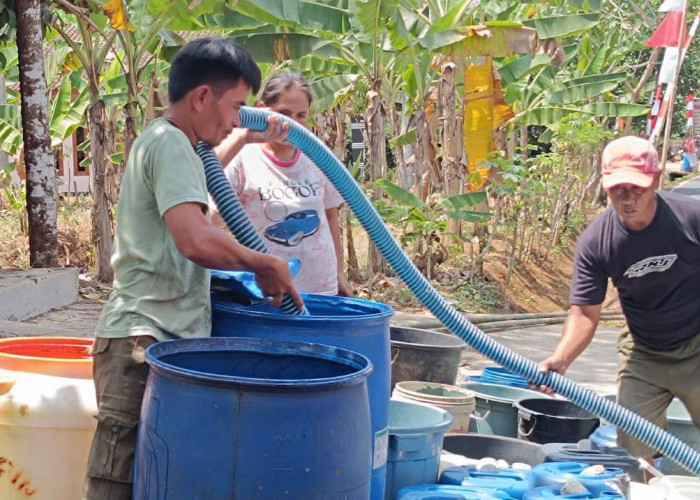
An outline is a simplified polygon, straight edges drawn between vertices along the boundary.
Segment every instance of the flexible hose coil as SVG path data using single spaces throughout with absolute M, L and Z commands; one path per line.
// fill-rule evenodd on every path
M 443 298 L 435 290 L 404 253 L 399 245 L 393 238 L 374 208 L 350 174 L 326 146 L 305 128 L 283 115 L 257 108 L 243 107 L 240 111 L 241 126 L 263 132 L 267 127 L 267 118 L 271 113 L 291 126 L 286 139 L 306 154 L 331 181 L 365 229 L 376 246 L 397 274 L 427 308 L 450 330 L 476 350 L 508 369 L 521 375 L 537 385 L 546 385 L 581 407 L 594 413 L 667 456 L 696 475 L 700 475 L 700 454 L 679 439 L 635 413 L 608 400 L 555 372 L 539 373 L 539 365 L 493 340 L 472 324 Z
M 258 252 L 269 254 L 269 251 L 253 225 L 250 222 L 239 199 L 233 190 L 224 173 L 220 160 L 209 144 L 200 140 L 197 146 L 196 151 L 204 166 L 207 188 L 215 202 L 221 216 L 230 230 L 241 244 Z M 298 309 L 289 295 L 285 295 L 280 309 L 284 314 L 295 315 L 308 315 L 306 308 L 302 310 Z

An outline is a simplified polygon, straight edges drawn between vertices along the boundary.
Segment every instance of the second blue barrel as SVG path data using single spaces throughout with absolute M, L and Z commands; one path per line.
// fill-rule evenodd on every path
M 373 435 L 372 440 L 373 445 L 371 499 L 383 500 L 385 487 L 388 444 L 388 421 L 391 373 L 390 356 L 390 335 L 389 322 L 394 310 L 385 304 L 352 298 L 307 294 L 302 295 L 310 316 L 293 316 L 281 314 L 278 309 L 267 305 L 244 306 L 226 299 L 226 295 L 214 293 L 212 297 L 212 337 L 250 337 L 319 343 L 338 347 L 363 354 L 371 360 L 374 369 L 367 382 Z
M 366 357 L 347 350 L 316 344 L 245 338 L 207 339 L 162 341 L 148 348 L 146 358 L 150 368 L 138 430 L 133 496 L 135 500 L 258 499 L 328 499 L 368 500 L 370 492 L 371 470 L 369 466 L 372 457 L 367 378 L 373 367 Z

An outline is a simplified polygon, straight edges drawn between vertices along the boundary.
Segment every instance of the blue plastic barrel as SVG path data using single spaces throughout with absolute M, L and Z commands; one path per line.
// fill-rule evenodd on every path
M 373 452 L 372 499 L 383 500 L 385 486 L 388 435 L 387 428 L 391 373 L 389 320 L 394 310 L 387 305 L 359 299 L 308 294 L 302 295 L 310 316 L 293 316 L 280 314 L 278 309 L 267 305 L 244 306 L 226 300 L 225 295 L 212 294 L 212 337 L 253 337 L 318 343 L 336 346 L 363 354 L 372 362 L 374 369 L 368 380 L 373 439 Z
M 396 498 L 398 492 L 402 487 L 427 483 L 436 483 L 438 479 L 440 456 L 442 449 L 444 434 L 451 426 L 453 419 L 450 413 L 442 409 L 425 404 L 391 400 L 389 410 L 389 442 L 387 464 L 386 491 L 383 497 L 388 500 Z
M 516 500 L 505 492 L 487 488 L 470 487 L 466 486 L 465 487 L 450 485 L 442 485 L 424 484 L 426 485 L 409 486 L 402 488 L 398 493 L 396 500 L 499 500 Z
M 242 338 L 216 339 L 207 338 L 161 342 L 147 348 L 146 359 L 150 366 L 138 432 L 134 481 L 134 500 L 331 498 L 369 499 L 372 451 L 368 396 L 366 381 L 372 369 L 370 361 L 360 354 L 334 347 L 304 343 Z
M 522 499 L 524 494 L 534 486 L 534 481 L 531 470 L 516 469 L 508 468 L 501 469 L 497 472 L 481 472 L 474 466 L 462 466 L 447 469 L 443 471 L 440 477 L 440 483 L 445 484 L 490 488 L 504 491 L 514 498 L 518 499 Z
M 622 469 L 613 467 L 605 467 L 605 473 L 598 475 L 581 475 L 581 473 L 591 465 L 589 463 L 573 462 L 549 462 L 537 465 L 533 467 L 532 471 L 536 486 L 544 486 L 557 485 L 560 487 L 567 482 L 572 481 L 580 483 L 593 493 L 597 493 L 611 489 L 604 483 L 612 481 L 625 472 Z
M 529 492 L 524 496 L 523 500 L 562 500 L 566 499 L 573 500 L 625 500 L 624 496 L 618 492 L 611 489 L 606 489 L 595 493 L 591 492 L 572 494 L 561 494 L 560 491 L 563 485 L 553 485 L 535 488 Z

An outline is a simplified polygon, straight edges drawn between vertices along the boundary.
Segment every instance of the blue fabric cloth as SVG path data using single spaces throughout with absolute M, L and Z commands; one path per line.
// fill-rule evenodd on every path
M 211 270 L 211 289 L 214 291 L 230 292 L 234 294 L 256 302 L 264 301 L 265 297 L 255 281 L 255 274 L 247 271 L 219 270 Z M 301 266 L 300 259 L 291 259 L 289 263 L 290 272 L 293 278 L 297 274 Z
M 683 159 L 682 170 L 687 172 L 691 172 L 692 171 L 692 167 L 690 161 L 690 156 L 687 154 L 683 154 Z

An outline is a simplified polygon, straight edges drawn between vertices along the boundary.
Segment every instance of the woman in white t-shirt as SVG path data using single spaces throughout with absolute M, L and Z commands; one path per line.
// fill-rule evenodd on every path
M 301 268 L 294 281 L 298 291 L 332 295 L 352 296 L 352 289 L 343 272 L 338 209 L 343 199 L 315 164 L 304 154 L 284 139 L 287 130 L 267 133 L 267 142 L 256 142 L 260 135 L 246 129 L 236 129 L 215 149 L 225 168 L 225 173 L 251 221 L 263 238 L 271 253 L 287 259 L 298 258 L 301 262 Z M 274 75 L 270 78 L 261 93 L 258 105 L 282 114 L 306 127 L 313 93 L 308 82 L 296 73 L 282 72 Z

